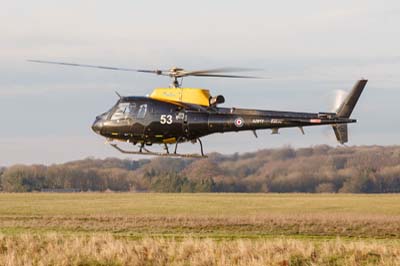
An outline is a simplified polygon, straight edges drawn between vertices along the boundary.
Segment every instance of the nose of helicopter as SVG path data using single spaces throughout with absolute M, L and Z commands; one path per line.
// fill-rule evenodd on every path
M 93 124 L 92 127 L 92 129 L 95 133 L 100 134 L 101 134 L 101 130 L 103 126 L 103 122 L 101 118 L 100 117 L 96 117 L 96 119 Z

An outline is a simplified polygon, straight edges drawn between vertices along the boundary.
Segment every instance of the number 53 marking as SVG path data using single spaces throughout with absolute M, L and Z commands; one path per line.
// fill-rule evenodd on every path
M 172 124 L 173 120 L 172 122 L 172 115 L 161 115 L 160 119 L 160 123 L 163 124 Z

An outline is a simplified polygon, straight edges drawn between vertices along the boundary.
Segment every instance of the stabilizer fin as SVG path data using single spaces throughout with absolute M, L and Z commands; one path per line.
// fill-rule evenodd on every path
M 337 125 L 333 125 L 332 127 L 334 131 L 335 135 L 337 139 L 340 144 L 344 144 L 348 142 L 348 125 L 346 124 L 335 124 Z

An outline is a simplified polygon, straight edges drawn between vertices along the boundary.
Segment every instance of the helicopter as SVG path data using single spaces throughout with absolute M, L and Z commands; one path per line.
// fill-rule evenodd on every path
M 357 81 L 348 95 L 341 103 L 335 112 L 319 112 L 315 113 L 249 109 L 219 107 L 225 100 L 223 95 L 211 96 L 210 90 L 199 88 L 186 88 L 181 86 L 183 78 L 191 76 L 198 77 L 231 78 L 261 78 L 252 76 L 224 74 L 228 72 L 246 71 L 246 69 L 234 68 L 225 68 L 190 71 L 177 67 L 166 70 L 153 70 L 125 68 L 38 60 L 28 60 L 29 62 L 104 69 L 108 70 L 138 72 L 171 77 L 172 83 L 169 87 L 157 88 L 147 97 L 135 96 L 122 96 L 117 93 L 119 99 L 110 110 L 97 116 L 92 126 L 94 132 L 106 138 L 108 143 L 119 152 L 130 154 L 199 158 L 205 157 L 201 137 L 216 133 L 252 131 L 257 138 L 257 130 L 271 129 L 272 134 L 279 134 L 280 128 L 298 127 L 304 136 L 304 127 L 329 125 L 333 128 L 337 141 L 341 144 L 348 143 L 348 124 L 358 122 L 350 117 L 355 106 L 368 81 L 364 78 Z M 178 145 L 185 142 L 200 143 L 200 154 L 193 154 L 177 153 Z M 125 150 L 113 142 L 120 141 L 138 146 L 138 150 Z M 165 152 L 154 152 L 147 149 L 154 144 L 160 144 L 164 146 Z M 168 145 L 174 144 L 174 151 L 170 152 Z

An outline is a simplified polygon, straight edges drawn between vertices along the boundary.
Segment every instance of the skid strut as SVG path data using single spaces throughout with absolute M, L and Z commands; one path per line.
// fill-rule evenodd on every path
M 203 146 L 201 141 L 199 137 L 197 140 L 198 140 L 200 145 L 201 150 L 201 154 L 204 158 Z
M 178 144 L 181 139 L 181 137 L 179 137 L 176 142 L 175 145 L 174 154 L 178 154 L 177 153 Z
M 165 143 L 164 144 L 164 150 L 165 150 L 168 155 L 169 153 L 168 145 Z

